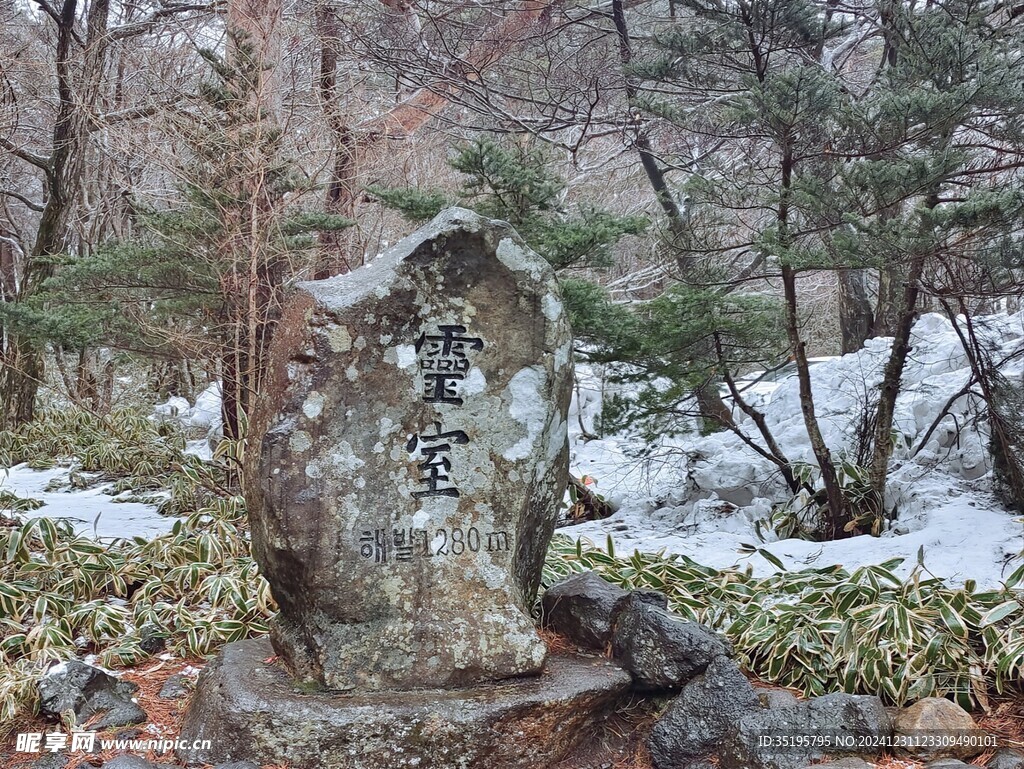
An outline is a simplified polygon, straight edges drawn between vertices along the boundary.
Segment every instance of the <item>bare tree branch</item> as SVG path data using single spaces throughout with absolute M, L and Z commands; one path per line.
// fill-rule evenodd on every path
M 145 18 L 139 21 L 121 25 L 110 29 L 107 36 L 111 40 L 117 40 L 148 33 L 161 22 L 184 13 L 195 12 L 197 16 L 206 13 L 217 13 L 226 8 L 226 0 L 211 0 L 210 2 L 168 4 L 153 12 Z
M 48 174 L 51 172 L 51 165 L 50 158 L 42 156 L 19 147 L 7 139 L 0 137 L 0 147 L 6 150 L 16 157 L 39 168 Z
M 43 205 L 34 202 L 19 193 L 12 191 L 13 190 L 0 189 L 0 195 L 2 195 L 13 198 L 21 202 L 30 209 L 36 212 L 42 212 L 44 209 Z

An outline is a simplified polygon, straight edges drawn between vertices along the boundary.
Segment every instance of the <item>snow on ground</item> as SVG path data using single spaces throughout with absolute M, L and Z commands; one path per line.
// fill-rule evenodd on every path
M 8 469 L 0 469 L 0 490 L 10 491 L 20 497 L 28 497 L 40 500 L 45 504 L 36 510 L 20 514 L 26 517 L 45 517 L 69 520 L 78 533 L 103 539 L 136 536 L 152 537 L 168 532 L 177 518 L 159 515 L 155 505 L 132 502 L 118 502 L 104 491 L 109 487 L 103 486 L 82 490 L 68 490 L 68 468 L 33 470 L 23 463 Z
M 111 485 L 100 485 L 84 490 L 71 488 L 68 468 L 56 468 L 48 470 L 33 470 L 22 464 L 8 469 L 0 468 L 0 490 L 10 491 L 20 497 L 40 500 L 45 504 L 36 510 L 19 513 L 25 517 L 48 517 L 70 521 L 78 533 L 103 539 L 140 536 L 153 537 L 170 531 L 177 518 L 159 515 L 156 505 L 137 502 L 119 501 L 107 493 Z M 153 407 L 153 419 L 179 421 L 185 429 L 207 430 L 207 437 L 187 441 L 185 452 L 207 460 L 211 459 L 211 437 L 217 435 L 220 428 L 220 384 L 216 382 L 206 387 L 197 397 L 194 406 L 181 396 L 172 396 L 166 402 Z
M 585 441 L 582 432 L 591 432 L 607 382 L 591 368 L 580 365 L 580 382 L 569 422 L 573 473 L 592 477 L 595 489 L 618 509 L 611 518 L 560 530 L 603 547 L 609 534 L 619 555 L 638 551 L 682 554 L 711 567 L 752 566 L 756 574 L 772 573 L 776 568 L 759 555 L 740 552 L 743 544 L 766 548 L 791 570 L 839 564 L 852 568 L 902 556 L 904 575 L 916 564 L 919 548 L 924 548 L 924 563 L 932 573 L 956 582 L 974 578 L 981 585 L 994 585 L 1019 565 L 1024 543 L 1024 523 L 993 499 L 986 428 L 972 419 L 981 411 L 972 396 L 959 398 L 917 455 L 912 454 L 949 399 L 969 381 L 968 361 L 951 322 L 943 316 L 929 313 L 917 322 L 896 415 L 896 427 L 906 445 L 896 451 L 889 493 L 900 514 L 894 525 L 879 538 L 865 536 L 819 544 L 795 539 L 761 542 L 754 525 L 789 496 L 775 467 L 749 449 L 732 432 L 663 440 L 644 458 L 636 441 L 622 436 Z M 874 339 L 857 353 L 818 362 L 811 370 L 816 407 L 826 441 L 839 456 L 854 445 L 858 417 L 880 381 L 889 350 L 889 339 Z M 813 460 L 801 412 L 797 380 L 792 376 L 772 386 L 760 383 L 757 392 L 769 426 L 790 461 Z M 1024 313 L 974 319 L 983 337 L 989 340 L 1005 376 L 1020 383 Z M 743 430 L 756 437 L 751 420 L 736 412 Z
M 591 440 L 605 393 L 611 386 L 599 368 L 578 365 L 578 383 L 569 419 L 573 474 L 593 478 L 594 488 L 618 510 L 611 518 L 560 530 L 603 547 L 610 534 L 620 555 L 636 550 L 682 554 L 711 567 L 750 566 L 760 575 L 776 569 L 760 555 L 741 552 L 745 544 L 765 548 L 792 570 L 840 563 L 848 568 L 904 557 L 903 574 L 915 566 L 920 548 L 929 571 L 958 583 L 970 578 L 987 587 L 1014 570 L 1024 546 L 1024 523 L 994 500 L 984 426 L 974 422 L 980 406 L 970 396 L 959 399 L 916 457 L 907 447 L 897 450 L 889 489 L 900 514 L 892 527 L 877 538 L 865 536 L 822 544 L 792 539 L 761 542 L 754 525 L 789 495 L 775 469 L 731 433 L 663 438 L 652 448 L 635 438 L 612 436 Z M 897 428 L 908 447 L 916 448 L 946 402 L 969 380 L 966 356 L 949 319 L 931 313 L 918 320 L 896 414 Z M 33 514 L 72 518 L 78 530 L 103 537 L 153 535 L 167 531 L 175 520 L 158 515 L 153 505 L 115 502 L 99 488 L 82 491 L 45 491 L 55 479 L 67 487 L 67 469 L 33 471 L 22 465 L 0 473 L 0 487 L 47 503 Z M 827 443 L 839 454 L 853 445 L 857 417 L 879 382 L 889 350 L 889 339 L 875 339 L 857 353 L 817 362 L 811 370 L 817 410 Z M 795 379 L 784 372 L 773 381 L 750 386 L 778 442 L 791 461 L 811 460 Z M 209 458 L 210 439 L 219 428 L 219 385 L 211 384 L 191 406 L 186 399 L 173 399 L 154 408 L 155 418 L 178 419 L 186 427 L 209 430 L 209 437 L 189 442 L 189 452 Z M 1024 369 L 1020 358 L 1010 358 L 1024 347 L 1024 313 L 975 319 L 984 337 L 991 341 L 997 357 L 1007 359 L 1002 372 L 1019 383 Z M 736 412 L 744 431 L 756 435 L 749 420 Z

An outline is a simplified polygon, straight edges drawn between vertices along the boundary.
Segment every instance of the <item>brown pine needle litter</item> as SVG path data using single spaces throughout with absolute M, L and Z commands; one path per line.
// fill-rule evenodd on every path
M 647 701 L 635 699 L 624 704 L 598 729 L 596 734 L 559 765 L 559 769 L 577 769 L 581 766 L 609 765 L 615 769 L 654 769 L 644 742 L 660 710 Z M 153 661 L 122 671 L 121 678 L 139 685 L 135 697 L 148 716 L 148 723 L 135 727 L 118 727 L 105 730 L 97 736 L 97 746 L 100 739 L 175 739 L 179 735 L 181 719 L 189 701 L 188 697 L 176 700 L 161 699 L 158 694 L 168 678 L 185 670 L 203 668 L 204 660 L 194 659 Z M 976 718 L 978 726 L 999 738 L 1001 743 L 1013 748 L 1024 748 L 1024 698 L 1012 697 L 1000 701 L 986 714 Z M 54 725 L 40 716 L 20 718 L 12 727 L 10 737 L 0 745 L 0 766 L 20 769 L 28 767 L 44 753 L 13 753 L 15 734 L 25 732 L 46 732 L 54 730 Z M 70 754 L 66 769 L 92 769 L 128 751 L 110 749 L 90 754 Z M 866 758 L 877 769 L 923 769 L 925 762 L 886 754 Z M 552 654 L 573 654 L 579 651 L 568 638 L 546 629 L 538 631 Z M 175 756 L 148 751 L 135 753 L 157 765 L 166 764 L 175 766 Z M 804 700 L 799 691 L 771 684 L 748 675 L 754 688 L 785 690 Z M 983 768 L 991 759 L 995 752 L 989 751 L 970 760 L 972 765 Z M 261 769 L 291 769 L 287 764 L 267 764 Z M 717 758 L 711 758 L 709 763 L 718 766 Z

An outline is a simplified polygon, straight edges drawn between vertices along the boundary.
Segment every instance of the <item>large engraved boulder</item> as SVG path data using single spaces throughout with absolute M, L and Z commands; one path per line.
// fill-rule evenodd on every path
M 566 417 L 571 385 L 570 333 L 552 270 L 506 224 L 452 208 L 361 270 L 325 280 L 299 284 L 284 308 L 271 351 L 272 372 L 253 417 L 244 483 L 252 524 L 253 551 L 281 609 L 271 633 L 274 649 L 295 676 L 334 690 L 395 690 L 457 687 L 540 672 L 547 652 L 528 616 L 567 479 Z

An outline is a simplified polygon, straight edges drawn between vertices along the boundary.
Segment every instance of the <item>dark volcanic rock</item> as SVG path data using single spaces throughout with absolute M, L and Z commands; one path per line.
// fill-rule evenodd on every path
M 798 769 L 823 758 L 827 754 L 877 754 L 881 748 L 863 747 L 861 743 L 891 737 L 893 730 L 891 718 L 878 697 L 838 693 L 812 699 L 791 707 L 755 711 L 743 716 L 724 738 L 720 755 L 721 769 Z M 793 736 L 804 741 L 798 744 L 786 744 L 782 741 Z M 848 740 L 854 745 L 847 751 L 835 746 Z M 831 747 L 812 740 L 826 737 L 831 741 Z M 762 745 L 762 738 L 772 738 Z
M 545 593 L 542 600 L 543 623 L 547 627 L 565 636 L 581 647 L 602 650 L 610 640 L 612 629 L 612 618 L 620 601 L 627 596 L 628 592 L 605 580 L 592 571 L 573 575 L 549 588 Z
M 704 671 L 716 657 L 731 655 L 731 648 L 726 640 L 710 629 L 698 623 L 685 620 L 646 602 L 643 597 L 630 594 L 617 615 L 612 636 L 612 649 L 615 659 L 632 674 L 637 688 L 649 690 L 678 688 Z
M 251 419 L 244 485 L 252 527 L 253 551 L 281 609 L 272 629 L 273 647 L 297 677 L 338 690 L 405 690 L 454 687 L 540 672 L 546 651 L 528 615 L 568 477 L 567 412 L 572 380 L 571 336 L 553 271 L 503 222 L 488 220 L 464 209 L 451 209 L 362 269 L 330 279 L 299 284 L 285 305 L 270 353 L 270 371 Z
M 638 589 L 630 592 L 629 597 L 633 600 L 662 609 L 668 610 L 668 597 L 665 593 L 651 589 Z M 622 602 L 616 609 L 616 613 L 624 607 L 627 602 Z
M 658 769 L 676 769 L 708 756 L 715 751 L 724 735 L 747 713 L 760 707 L 757 695 L 750 683 L 733 661 L 722 655 L 712 660 L 705 671 L 688 683 L 671 703 L 655 725 L 647 743 L 654 765 Z
M 140 640 L 139 645 L 142 650 L 150 654 L 156 654 L 165 649 L 168 633 L 157 626 L 151 625 L 144 625 L 140 630 Z
M 62 712 L 72 710 L 75 714 L 77 723 L 82 724 L 97 714 L 103 714 L 99 720 L 89 725 L 93 728 L 99 730 L 115 726 L 138 724 L 146 721 L 146 712 L 130 698 L 138 687 L 130 682 L 119 680 L 104 671 L 76 660 L 72 660 L 55 666 L 39 681 L 40 711 L 51 718 L 59 718 Z
M 767 708 L 780 708 L 797 706 L 800 702 L 799 698 L 787 690 L 781 689 L 759 689 L 758 696 L 761 705 Z
M 601 658 L 553 656 L 540 676 L 477 685 L 469 689 L 355 693 L 299 692 L 282 667 L 264 663 L 272 653 L 268 640 L 241 641 L 225 646 L 221 656 L 205 668 L 182 727 L 181 740 L 211 739 L 212 749 L 178 756 L 191 762 L 252 761 L 259 763 L 284 763 L 294 769 L 546 769 L 559 761 L 600 723 L 630 686 L 629 675 Z
M 1024 769 L 1024 753 L 1018 750 L 1007 748 L 1003 748 L 996 751 L 992 758 L 986 764 L 987 769 Z
M 184 698 L 188 696 L 190 689 L 188 677 L 179 673 L 169 676 L 159 691 L 158 695 L 161 699 L 174 700 Z

